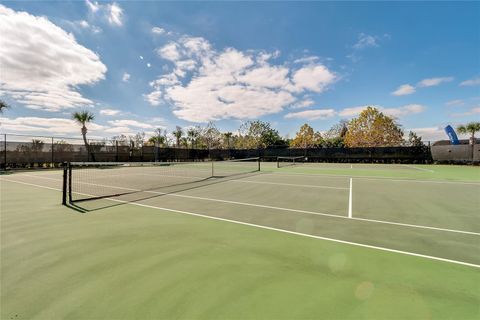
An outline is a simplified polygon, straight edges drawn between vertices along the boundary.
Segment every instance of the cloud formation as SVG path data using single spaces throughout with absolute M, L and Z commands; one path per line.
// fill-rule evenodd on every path
M 122 81 L 124 82 L 128 82 L 131 76 L 129 73 L 125 72 L 122 76 Z
M 93 104 L 90 100 L 82 96 L 78 91 L 78 85 L 90 85 L 104 79 L 107 68 L 95 53 L 77 43 L 73 35 L 66 32 L 51 22 L 47 18 L 34 16 L 24 12 L 17 12 L 0 4 L 0 60 L 2 71 L 0 82 L 0 93 L 7 94 L 17 102 L 33 109 L 55 111 Z M 22 39 L 20 46 L 18 40 Z
M 414 87 L 412 85 L 408 84 L 406 84 L 399 86 L 393 93 L 392 91 L 392 95 L 399 96 L 408 95 L 412 94 L 416 91 Z
M 154 34 L 161 35 L 166 33 L 165 29 L 158 27 L 153 27 L 151 30 L 152 33 Z
M 241 51 L 234 48 L 215 50 L 209 41 L 200 37 L 183 36 L 169 42 L 156 50 L 159 57 L 170 62 L 171 71 L 160 76 L 149 84 L 154 90 L 144 97 L 151 105 L 168 104 L 173 106 L 173 112 L 178 118 L 193 122 L 204 122 L 223 119 L 250 119 L 280 112 L 286 107 L 303 100 L 308 93 L 321 93 L 337 80 L 337 75 L 322 64 L 313 59 L 306 61 L 299 61 L 295 64 L 290 63 L 276 64 L 272 61 L 280 55 L 278 51 L 270 52 L 249 50 Z
M 454 81 L 452 80 L 455 78 L 451 77 L 439 77 L 435 78 L 429 78 L 421 80 L 417 85 L 419 87 L 427 87 L 436 86 L 442 83 Z
M 287 119 L 306 119 L 310 120 L 325 119 L 330 118 L 336 115 L 336 113 L 334 109 L 317 109 L 315 110 L 308 110 L 297 112 L 289 113 L 285 115 L 286 120 Z
M 480 85 L 480 78 L 475 78 L 467 80 L 461 82 L 460 85 L 461 86 L 476 86 Z
M 400 86 L 394 91 L 390 94 L 397 96 L 409 95 L 414 93 L 415 91 L 416 93 L 416 88 L 420 88 L 437 86 L 443 83 L 453 81 L 454 77 L 436 77 L 434 78 L 427 78 L 422 80 L 417 83 L 416 87 L 409 84 L 405 84 Z
M 386 108 L 382 106 L 376 105 L 370 105 L 376 108 L 387 115 L 394 117 L 399 117 L 411 115 L 420 113 L 426 110 L 425 106 L 418 104 L 410 104 L 399 107 L 393 108 Z M 342 117 L 351 118 L 359 115 L 362 111 L 368 107 L 366 104 L 365 106 L 361 106 L 346 108 L 337 113 Z
M 461 113 L 455 113 L 451 115 L 454 117 L 460 117 L 471 116 L 475 115 L 480 114 L 480 106 L 475 106 L 477 107 L 472 108 L 468 111 Z
M 120 110 L 112 109 L 101 109 L 100 112 L 101 115 L 112 116 L 114 116 L 120 114 L 121 112 Z
M 65 118 L 24 117 L 10 118 L 0 117 L 0 122 L 4 130 L 11 132 L 15 132 L 34 135 L 47 135 L 80 137 L 80 126 L 73 120 Z M 102 138 L 123 134 L 127 136 L 136 134 L 138 132 L 145 132 L 147 136 L 153 135 L 154 128 L 164 128 L 164 123 L 163 119 L 155 118 L 147 121 L 125 120 L 116 120 L 108 121 L 107 124 L 102 125 L 92 122 L 87 125 L 88 129 L 88 136 L 91 138 Z M 108 113 L 112 112 L 114 113 L 119 110 L 104 109 L 99 113 L 106 114 L 101 112 L 103 111 Z
M 366 105 L 364 106 L 360 106 L 345 108 L 339 111 L 330 108 L 328 109 L 317 109 L 294 112 L 287 113 L 283 118 L 290 119 L 306 119 L 310 120 L 325 119 L 330 118 L 335 116 L 339 116 L 345 118 L 352 118 L 358 115 L 369 106 Z M 375 107 L 385 114 L 396 118 L 420 113 L 426 110 L 425 106 L 418 104 L 410 104 L 399 107 L 393 108 L 386 108 L 382 106 L 376 105 L 370 105 L 371 107 Z
M 108 22 L 111 26 L 122 26 L 124 17 L 123 14 L 123 10 L 118 4 L 114 2 L 110 4 L 102 4 L 96 1 L 85 0 L 86 5 L 89 10 L 93 16 L 99 15 Z
M 457 100 L 452 100 L 445 103 L 448 106 L 461 106 L 465 104 L 464 100 L 460 99 L 455 99 Z
M 378 37 L 376 36 L 369 35 L 364 33 L 360 33 L 358 37 L 358 41 L 353 45 L 353 48 L 358 50 L 363 49 L 370 47 L 378 47 L 378 42 L 377 44 Z

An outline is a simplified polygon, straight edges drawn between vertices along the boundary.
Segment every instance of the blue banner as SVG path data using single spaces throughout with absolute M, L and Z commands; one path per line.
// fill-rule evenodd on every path
M 447 125 L 444 129 L 450 140 L 451 144 L 456 145 L 460 144 L 459 143 L 459 141 L 457 135 L 454 130 L 450 125 Z

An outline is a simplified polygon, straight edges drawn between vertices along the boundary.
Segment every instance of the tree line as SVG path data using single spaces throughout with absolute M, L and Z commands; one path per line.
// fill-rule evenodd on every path
M 133 147 L 146 146 L 151 146 L 202 149 L 254 149 L 272 147 L 310 148 L 333 147 L 377 147 L 400 146 L 423 146 L 423 140 L 415 133 L 410 131 L 405 140 L 403 130 L 395 118 L 386 115 L 376 108 L 368 106 L 359 116 L 349 121 L 342 120 L 323 133 L 316 131 L 307 123 L 301 126 L 294 138 L 282 137 L 276 129 L 272 127 L 270 123 L 258 120 L 248 121 L 241 124 L 237 132 L 221 132 L 212 121 L 203 127 L 199 126 L 184 128 L 178 126 L 169 134 L 168 130 L 161 128 L 156 129 L 153 135 L 145 141 L 145 133 L 141 132 L 131 136 L 119 135 L 110 140 L 118 145 L 129 145 Z M 73 113 L 73 119 L 81 125 L 81 131 L 84 141 L 86 141 L 87 124 L 94 119 L 94 115 L 87 111 Z

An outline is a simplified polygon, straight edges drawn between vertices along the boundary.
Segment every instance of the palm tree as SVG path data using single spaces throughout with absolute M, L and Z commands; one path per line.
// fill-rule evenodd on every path
M 198 130 L 195 128 L 191 128 L 187 130 L 187 136 L 190 142 L 192 150 L 195 146 L 196 148 L 196 140 L 198 137 Z
M 149 138 L 148 142 L 156 146 L 160 146 L 164 145 L 165 141 L 165 137 L 163 136 L 153 136 Z
M 178 149 L 180 146 L 180 141 L 183 135 L 183 131 L 181 127 L 180 126 L 176 126 L 176 128 L 174 132 L 173 130 L 173 134 L 176 139 L 176 145 Z
M 471 135 L 470 140 L 470 144 L 475 144 L 475 133 L 480 131 L 480 122 L 471 122 L 465 125 L 461 125 L 457 127 L 457 131 L 461 134 L 466 134 L 470 133 Z
M 225 139 L 227 143 L 227 148 L 230 149 L 230 144 L 231 138 L 233 134 L 232 132 L 227 132 L 223 134 Z
M 78 111 L 73 113 L 72 115 L 72 119 L 83 127 L 81 127 L 81 132 L 83 139 L 84 143 L 88 153 L 92 155 L 92 161 L 95 161 L 95 157 L 93 153 L 90 152 L 90 150 L 86 135 L 88 131 L 86 124 L 93 120 L 94 120 L 94 114 L 89 112 L 90 111 L 83 110 L 85 111 Z
M 8 104 L 2 100 L 0 100 L 0 114 L 4 112 L 3 111 L 11 107 Z

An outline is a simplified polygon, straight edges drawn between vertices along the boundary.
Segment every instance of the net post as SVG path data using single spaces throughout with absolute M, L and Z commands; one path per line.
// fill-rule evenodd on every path
M 67 171 L 67 162 L 64 162 L 63 165 L 63 175 L 62 194 L 62 205 L 66 205 L 67 203 L 67 176 L 68 178 Z
M 68 175 L 68 197 L 69 203 L 72 203 L 72 167 L 69 162 L 67 165 Z
M 280 161 L 278 156 L 277 159 L 277 168 L 280 168 Z
M 258 171 L 261 171 L 261 159 L 259 156 L 258 161 Z
M 214 163 L 212 158 L 211 161 L 211 176 L 214 177 Z

